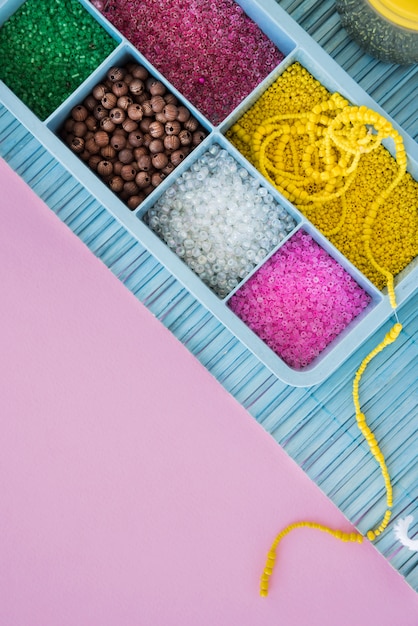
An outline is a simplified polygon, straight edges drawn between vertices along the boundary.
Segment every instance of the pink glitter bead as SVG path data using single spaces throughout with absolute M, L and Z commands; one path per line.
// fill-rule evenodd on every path
M 103 14 L 155 67 L 215 125 L 220 123 L 283 59 L 283 55 L 259 28 L 233 0 L 212 0 L 209 4 L 194 0 L 175 0 L 169 3 L 156 0 L 108 0 L 104 3 L 99 0 L 91 0 Z M 196 76 L 199 85 L 196 90 Z
M 229 308 L 239 317 L 273 350 L 289 365 L 297 370 L 305 367 L 321 353 L 371 301 L 370 297 L 340 265 L 304 231 L 300 230 L 287 241 L 231 298 L 228 303 Z

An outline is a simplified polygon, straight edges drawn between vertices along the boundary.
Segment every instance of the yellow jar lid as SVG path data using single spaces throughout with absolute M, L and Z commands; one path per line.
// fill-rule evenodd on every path
M 379 12 L 384 17 L 394 23 L 405 28 L 417 31 L 418 33 L 418 0 L 368 0 L 375 10 Z

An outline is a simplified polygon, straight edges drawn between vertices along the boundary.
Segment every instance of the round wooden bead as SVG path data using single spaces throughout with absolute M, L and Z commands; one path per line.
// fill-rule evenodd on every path
M 88 164 L 89 166 L 92 170 L 96 170 L 98 163 L 102 160 L 101 156 L 97 155 L 91 155 L 88 160 Z
M 73 118 L 67 118 L 67 119 L 64 124 L 64 129 L 65 133 L 72 133 L 74 127 L 75 121 Z
M 185 129 L 190 131 L 193 132 L 198 129 L 199 124 L 197 120 L 194 117 L 190 116 L 189 119 L 184 122 L 184 124 L 183 124 Z
M 131 68 L 129 70 L 133 77 L 136 78 L 140 79 L 144 81 L 148 79 L 149 74 L 146 68 L 143 66 L 139 64 L 131 64 L 127 67 Z
M 138 78 L 134 78 L 129 85 L 129 90 L 134 96 L 138 96 L 142 94 L 145 88 L 144 82 L 140 79 Z
M 85 123 L 89 131 L 96 131 L 98 127 L 98 124 L 96 119 L 93 115 L 89 115 L 86 119 L 84 123 Z
M 133 104 L 133 101 L 131 97 L 127 95 L 123 95 L 118 98 L 117 103 L 117 107 L 121 108 L 122 110 L 126 111 L 131 104 Z
M 173 104 L 178 105 L 178 100 L 176 96 L 172 93 L 170 92 L 166 92 L 168 93 L 164 94 L 164 98 L 167 104 Z
M 104 158 L 108 160 L 113 159 L 115 158 L 117 153 L 115 149 L 109 144 L 108 145 L 101 148 L 100 153 Z
M 117 102 L 117 97 L 114 93 L 110 92 L 106 92 L 106 94 L 102 97 L 101 102 L 101 103 L 104 108 L 109 110 L 115 107 Z
M 82 105 L 78 105 L 72 108 L 71 115 L 74 120 L 78 122 L 83 121 L 86 119 L 89 113 L 88 109 L 84 106 Z
M 135 182 L 135 180 L 132 180 L 124 182 L 123 189 L 129 196 L 135 195 L 139 192 L 139 188 Z
M 152 160 L 152 164 L 157 170 L 161 170 L 162 169 L 166 166 L 168 162 L 168 158 L 166 154 L 162 152 L 154 154 L 153 153 Z
M 84 139 L 80 137 L 73 137 L 72 142 L 71 140 L 70 146 L 71 150 L 76 153 L 80 153 L 84 151 L 85 145 Z
M 117 81 L 119 82 L 115 82 L 112 86 L 112 91 L 118 98 L 127 94 L 129 90 L 128 84 L 123 81 Z
M 113 168 L 114 172 L 115 175 L 120 176 L 121 170 L 124 165 L 120 160 L 116 160 L 113 164 Z
M 119 151 L 125 148 L 127 143 L 127 139 L 123 134 L 119 133 L 114 133 L 111 138 L 110 141 L 110 145 L 117 151 Z
M 170 159 L 170 161 L 167 164 L 161 171 L 167 176 L 174 170 L 174 166 Z
M 146 82 L 146 86 L 147 90 L 151 93 L 152 96 L 159 95 L 164 95 L 166 92 L 166 88 L 164 84 L 162 82 L 155 78 L 151 77 L 149 77 Z
M 126 115 L 125 111 L 118 107 L 116 107 L 112 109 L 111 108 L 109 116 L 115 124 L 122 124 L 125 119 L 126 119 Z
M 196 131 L 192 133 L 192 142 L 193 146 L 199 145 L 205 138 L 205 134 L 203 131 L 199 130 Z
M 141 195 L 137 194 L 129 197 L 127 201 L 127 206 L 128 204 L 129 209 L 134 210 L 139 206 L 144 199 L 144 194 Z
M 174 167 L 178 166 L 184 159 L 187 155 L 187 153 L 184 149 L 180 149 L 175 151 L 171 154 L 170 159 Z
M 122 129 L 128 133 L 132 132 L 138 128 L 138 123 L 128 117 L 127 117 L 122 124 Z
M 91 94 L 87 96 L 83 102 L 84 106 L 86 107 L 89 112 L 92 112 L 97 104 L 97 101 L 93 94 Z
M 103 130 L 98 130 L 94 135 L 94 140 L 96 144 L 100 148 L 101 148 L 109 144 L 109 135 Z
M 149 99 L 142 101 L 141 105 L 143 109 L 144 118 L 145 117 L 149 117 L 153 116 L 154 113 L 151 102 Z
M 172 120 L 174 121 L 167 122 L 165 125 L 165 131 L 167 135 L 177 135 L 180 133 L 181 129 L 181 125 L 179 121 L 177 120 Z
M 192 142 L 192 136 L 191 132 L 185 129 L 183 129 L 178 135 L 181 145 L 186 146 L 191 144 Z
M 162 112 L 166 104 L 164 98 L 160 95 L 158 94 L 151 97 L 150 102 L 152 109 L 153 113 L 158 113 Z
M 171 152 L 177 150 L 180 146 L 180 137 L 181 133 L 178 135 L 166 135 L 163 140 L 164 147 L 166 150 Z
M 151 177 L 148 172 L 144 171 L 140 171 L 136 174 L 135 181 L 136 185 L 140 188 L 144 188 L 148 186 L 151 182 Z
M 99 175 L 105 177 L 110 176 L 113 172 L 113 166 L 111 162 L 107 160 L 101 160 L 97 165 L 97 166 L 96 170 Z
M 165 175 L 160 171 L 158 172 L 154 172 L 151 177 L 151 183 L 153 187 L 157 187 L 165 178 Z
M 172 121 L 176 119 L 178 114 L 178 109 L 176 105 L 172 104 L 166 104 L 163 109 L 163 113 L 167 121 Z
M 127 71 L 123 68 L 118 66 L 113 66 L 115 67 L 110 68 L 108 72 L 107 73 L 107 77 L 111 82 L 115 83 L 119 81 L 122 81 Z
M 150 153 L 153 155 L 164 151 L 164 145 L 162 140 L 160 139 L 152 139 L 152 140 L 149 144 L 148 148 Z
M 106 87 L 103 83 L 99 83 L 93 88 L 92 93 L 93 97 L 100 102 L 102 98 L 103 98 L 107 91 L 108 91 Z
M 72 131 L 75 136 L 78 137 L 83 137 L 87 134 L 88 130 L 87 126 L 84 121 L 79 121 L 74 123 Z
M 164 114 L 162 110 L 161 112 L 157 113 L 155 113 L 155 121 L 158 121 L 164 124 L 167 122 L 167 119 Z
M 177 115 L 177 120 L 182 123 L 186 122 L 190 117 L 190 115 L 191 115 L 189 111 L 185 106 L 181 105 L 177 107 L 178 112 Z
M 137 161 L 142 155 L 146 155 L 149 154 L 147 148 L 144 146 L 139 146 L 141 147 L 134 148 L 133 152 L 134 156 L 134 159 Z
M 118 154 L 118 159 L 124 164 L 130 164 L 134 160 L 133 151 L 129 148 L 125 148 L 121 150 L 120 150 Z
M 149 134 L 154 138 L 160 138 L 164 135 L 165 131 L 164 130 L 164 126 L 162 123 L 157 121 L 154 121 L 149 124 L 148 130 Z
M 128 141 L 131 146 L 135 148 L 139 147 L 143 144 L 144 140 L 144 137 L 142 132 L 138 130 L 136 130 L 129 133 L 128 137 Z
M 135 179 L 137 172 L 137 170 L 131 165 L 133 164 L 125 164 L 121 169 L 120 174 L 122 178 L 126 181 L 130 181 Z
M 122 177 L 118 175 L 114 175 L 108 182 L 109 186 L 113 191 L 118 193 L 122 191 L 124 185 L 124 181 Z
M 100 152 L 100 148 L 97 144 L 94 138 L 94 137 L 88 139 L 85 143 L 85 147 L 88 152 L 92 155 L 98 154 Z
M 149 154 L 144 154 L 138 158 L 136 162 L 140 170 L 145 171 L 145 172 L 149 171 L 152 166 L 152 162 L 151 157 Z
M 111 133 L 115 130 L 116 126 L 112 119 L 108 116 L 106 116 L 100 120 L 100 128 L 105 131 Z
M 108 110 L 100 104 L 97 104 L 93 112 L 95 119 L 99 121 L 108 115 Z
M 144 117 L 139 123 L 139 126 L 142 132 L 147 133 L 148 133 L 150 125 L 151 125 L 153 121 L 152 118 L 148 117 Z
M 141 105 L 137 103 L 134 103 L 128 107 L 127 112 L 129 118 L 135 121 L 139 121 L 142 119 L 143 115 L 143 109 Z

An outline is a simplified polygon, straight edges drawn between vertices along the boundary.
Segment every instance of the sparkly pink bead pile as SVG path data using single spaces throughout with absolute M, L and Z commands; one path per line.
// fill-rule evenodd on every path
M 371 298 L 339 264 L 304 231 L 298 231 L 231 297 L 228 306 L 275 352 L 290 366 L 296 369 L 301 369 L 313 361 L 369 303 Z
M 258 27 L 233 0 L 213 0 L 207 3 L 200 0 L 122 0 L 91 0 L 96 7 L 155 67 L 215 125 L 220 123 L 276 66 L 283 59 L 283 55 Z

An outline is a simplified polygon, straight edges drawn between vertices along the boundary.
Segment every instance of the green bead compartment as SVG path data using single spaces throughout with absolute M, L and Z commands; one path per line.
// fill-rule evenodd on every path
M 0 27 L 0 79 L 43 121 L 56 110 L 104 60 L 115 49 L 118 44 L 77 0 L 28 0 Z

